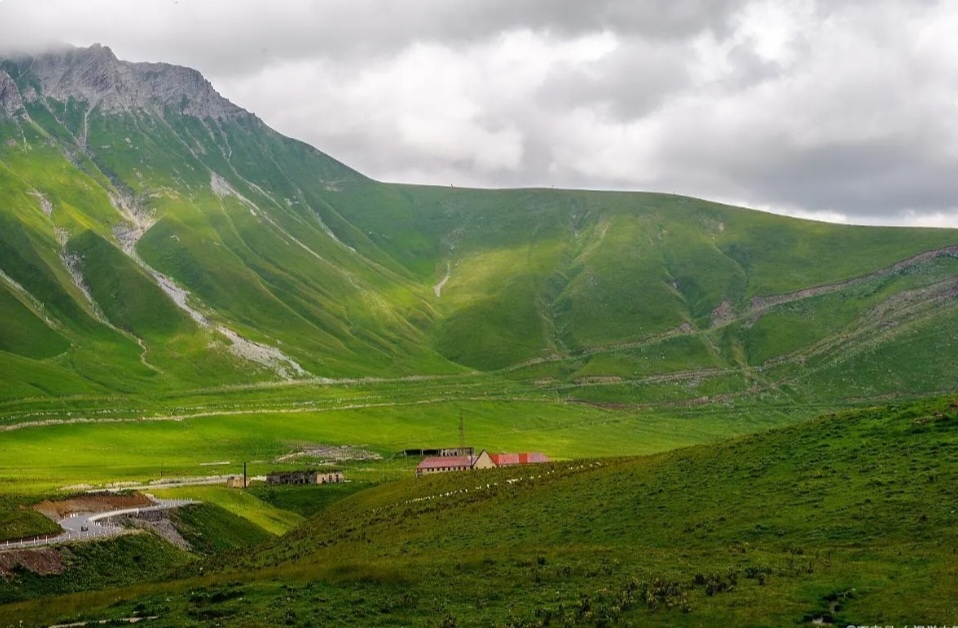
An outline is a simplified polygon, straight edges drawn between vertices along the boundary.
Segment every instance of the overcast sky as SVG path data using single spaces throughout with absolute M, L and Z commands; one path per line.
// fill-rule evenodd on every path
M 670 191 L 783 213 L 841 222 L 958 226 L 958 1 L 911 0 L 0 0 L 0 48 L 35 48 L 55 42 L 109 45 L 120 58 L 136 61 L 164 61 L 199 68 L 220 92 L 285 134 L 301 139 L 379 180 L 492 187 L 543 186 Z

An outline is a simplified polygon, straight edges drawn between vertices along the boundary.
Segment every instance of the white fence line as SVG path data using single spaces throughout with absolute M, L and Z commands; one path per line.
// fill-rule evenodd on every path
M 144 512 L 160 511 L 192 504 L 199 503 L 195 500 L 185 499 L 187 500 L 165 500 L 153 506 L 126 509 L 95 514 L 86 518 L 90 524 L 89 529 L 77 531 L 68 529 L 57 535 L 50 534 L 32 539 L 14 541 L 8 540 L 0 544 L 0 551 L 52 545 L 75 540 L 94 539 L 98 537 L 120 536 L 129 533 L 127 529 L 113 525 L 104 525 L 95 522 L 100 520 L 130 514 L 138 515 Z M 68 518 L 60 520 L 61 525 L 70 519 L 77 518 L 78 514 L 72 514 Z

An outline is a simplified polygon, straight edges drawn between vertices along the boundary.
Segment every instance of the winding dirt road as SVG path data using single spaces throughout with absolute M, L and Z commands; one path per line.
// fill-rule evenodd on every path
M 198 502 L 194 500 L 176 500 L 156 499 L 153 506 L 130 508 L 94 513 L 74 514 L 57 521 L 64 531 L 58 535 L 50 535 L 34 539 L 12 542 L 10 541 L 0 544 L 0 551 L 47 546 L 69 542 L 112 538 L 128 534 L 137 533 L 138 531 L 113 524 L 104 520 L 123 515 L 134 515 L 147 512 L 173 509 Z

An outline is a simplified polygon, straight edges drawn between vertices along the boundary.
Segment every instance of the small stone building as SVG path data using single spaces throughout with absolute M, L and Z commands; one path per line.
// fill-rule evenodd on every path
M 337 472 L 325 473 L 317 472 L 313 474 L 311 484 L 320 484 L 341 483 L 345 482 L 344 475 L 342 472 Z
M 230 476 L 227 480 L 227 484 L 226 484 L 228 488 L 245 488 L 250 484 L 248 479 L 244 482 L 244 476 Z
M 304 471 L 294 471 L 272 472 L 267 475 L 267 485 L 313 485 L 345 482 L 344 474 L 341 472 L 322 472 L 310 470 Z
M 272 472 L 267 475 L 266 479 L 267 485 L 304 485 L 311 484 L 310 478 L 314 476 L 316 472 L 306 471 L 283 471 L 281 472 Z

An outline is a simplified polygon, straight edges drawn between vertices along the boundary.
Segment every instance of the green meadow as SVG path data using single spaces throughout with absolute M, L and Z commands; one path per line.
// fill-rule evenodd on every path
M 6 605 L 4 617 L 33 626 L 44 622 L 158 615 L 157 626 L 198 626 L 213 620 L 235 625 L 584 626 L 636 625 L 649 626 L 890 625 L 939 622 L 957 614 L 958 582 L 950 551 L 956 531 L 955 497 L 958 402 L 951 398 L 844 412 L 763 433 L 641 457 L 587 459 L 539 466 L 403 479 L 334 499 L 290 533 L 238 554 L 219 554 L 204 565 L 194 563 L 163 581 Z
M 207 408 L 193 418 L 101 419 L 97 422 L 60 422 L 0 432 L 5 455 L 0 462 L 0 484 L 8 491 L 33 491 L 88 484 L 98 486 L 120 481 L 143 482 L 168 477 L 240 473 L 245 461 L 252 475 L 300 463 L 276 464 L 275 459 L 317 445 L 349 445 L 367 449 L 389 459 L 405 449 L 450 446 L 457 444 L 459 417 L 463 417 L 468 445 L 493 451 L 541 451 L 556 459 L 645 454 L 756 431 L 799 420 L 808 409 L 748 407 L 734 408 L 694 407 L 667 409 L 601 406 L 569 402 L 537 393 L 506 399 L 467 399 L 397 400 L 375 394 L 372 386 L 363 394 L 344 397 L 344 402 L 320 409 L 308 405 L 252 411 L 235 409 L 224 415 Z

